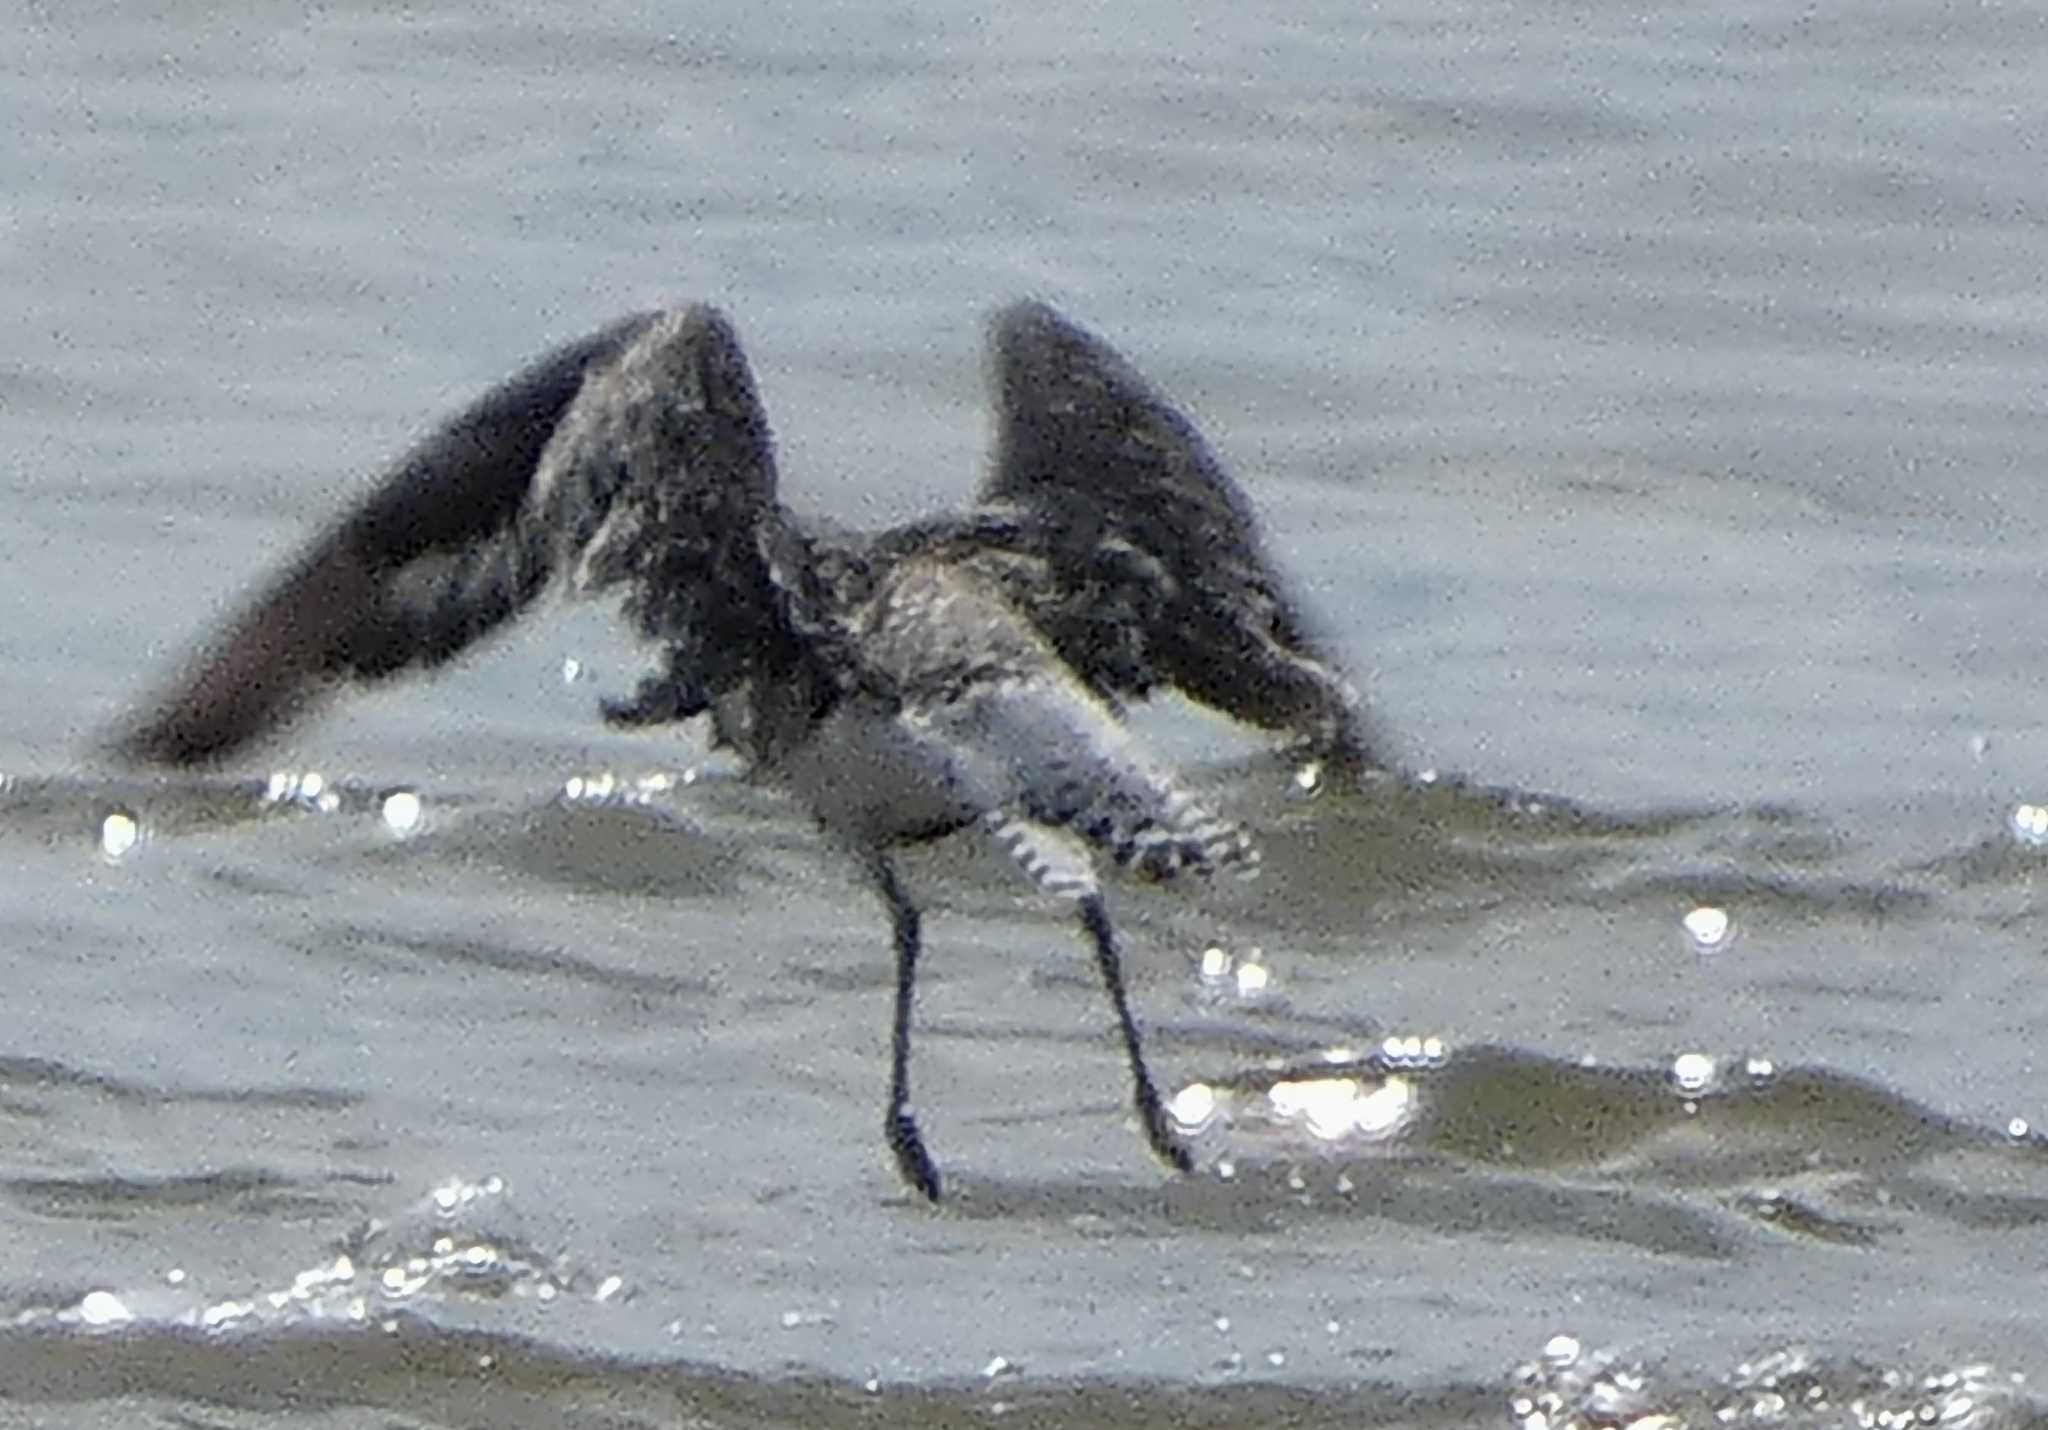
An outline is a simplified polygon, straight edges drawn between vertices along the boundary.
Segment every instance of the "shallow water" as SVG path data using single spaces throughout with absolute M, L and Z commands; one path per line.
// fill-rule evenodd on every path
M 2048 332 L 2039 169 L 2048 21 L 2022 8 L 1888 7 L 1187 7 L 683 12 L 603 3 L 545 21 L 487 7 L 243 7 L 232 26 L 175 3 L 110 19 L 35 8 L 0 75 L 4 179 L 0 636 L 0 1415 L 38 1425 L 955 1423 L 1481 1423 L 2038 1421 L 2048 1203 L 2037 894 L 2048 740 L 2037 680 Z M 1246 482 L 1281 560 L 1404 742 L 1415 779 L 1346 798 L 1306 792 L 1252 740 L 1175 705 L 1139 713 L 1141 732 L 1260 833 L 1267 871 L 1255 884 L 1114 892 L 1157 1071 L 1203 1128 L 1197 1176 L 1171 1179 L 1131 1129 L 1110 1018 L 1073 929 L 982 850 L 942 846 L 913 861 L 932 910 L 916 1062 L 920 1115 L 952 1196 L 934 1213 L 903 1193 L 879 1139 L 891 974 L 881 912 L 788 805 L 705 756 L 698 731 L 632 739 L 593 719 L 638 659 L 600 610 L 557 610 L 442 678 L 359 698 L 218 778 L 134 780 L 96 757 L 93 740 L 175 652 L 432 420 L 549 343 L 657 298 L 712 297 L 734 312 L 776 419 L 792 498 L 841 519 L 881 523 L 959 500 L 982 462 L 981 314 L 1029 292 L 1094 325 L 1186 404 Z M 1706 908 L 1732 931 L 1706 944 L 1684 922 Z

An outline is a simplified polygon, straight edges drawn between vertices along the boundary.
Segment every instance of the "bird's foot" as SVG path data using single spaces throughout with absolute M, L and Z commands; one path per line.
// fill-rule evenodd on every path
M 942 1195 L 938 1170 L 926 1150 L 912 1114 L 907 1107 L 896 1107 L 891 1109 L 885 1119 L 885 1137 L 893 1153 L 901 1176 L 917 1191 L 933 1203 L 937 1203 Z
M 1149 1145 L 1161 1160 L 1181 1173 L 1191 1173 L 1194 1167 L 1193 1157 L 1175 1127 L 1172 1119 L 1163 1106 L 1155 1090 L 1148 1081 L 1138 1086 L 1134 1099 Z

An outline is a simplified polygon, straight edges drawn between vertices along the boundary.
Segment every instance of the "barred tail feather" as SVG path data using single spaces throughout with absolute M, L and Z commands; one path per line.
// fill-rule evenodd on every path
M 1153 791 L 1157 802 L 1148 810 L 1102 801 L 1076 818 L 1083 833 L 1105 848 L 1120 868 L 1149 879 L 1167 880 L 1187 871 L 1207 875 L 1226 869 L 1248 878 L 1256 873 L 1261 857 L 1248 832 L 1239 824 L 1216 815 L 1190 795 L 1155 776 Z
M 994 810 L 983 816 L 984 826 L 1041 891 L 1054 896 L 1078 900 L 1099 894 L 1099 887 L 1087 850 L 1068 834 L 1008 811 Z
M 1060 831 L 1080 859 L 1090 847 L 1109 856 L 1119 868 L 1149 879 L 1166 880 L 1188 871 L 1206 875 L 1222 870 L 1253 874 L 1260 857 L 1246 829 L 1217 813 L 1144 758 L 1136 742 L 1106 708 L 1063 673 L 1049 671 L 1030 677 L 998 680 L 964 693 L 926 718 L 943 729 L 956 750 L 972 749 L 1001 773 L 988 783 L 1002 834 L 1019 839 L 1018 830 Z M 1012 848 L 1013 855 L 1044 885 L 1024 853 Z

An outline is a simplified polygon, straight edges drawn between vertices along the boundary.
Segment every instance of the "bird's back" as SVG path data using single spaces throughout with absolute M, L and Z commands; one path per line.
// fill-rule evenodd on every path
M 924 838 L 982 819 L 995 827 L 1019 821 L 1076 836 L 1124 866 L 1154 877 L 1256 864 L 1256 852 L 1243 829 L 1212 814 L 1146 758 L 1112 711 L 1085 687 L 1025 618 L 971 572 L 941 560 L 915 556 L 879 570 L 858 604 L 845 611 L 849 649 L 859 666 L 852 693 L 819 722 L 813 738 L 783 762 L 782 775 L 831 830 L 849 843 L 884 845 Z

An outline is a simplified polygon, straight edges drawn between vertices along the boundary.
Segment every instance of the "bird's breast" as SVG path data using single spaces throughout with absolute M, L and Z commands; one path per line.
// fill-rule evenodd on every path
M 991 792 L 977 788 L 971 769 L 947 742 L 877 699 L 845 700 L 820 719 L 808 737 L 789 750 L 778 763 L 774 774 L 809 808 L 827 831 L 853 847 L 880 847 L 931 838 L 963 827 L 991 808 Z

